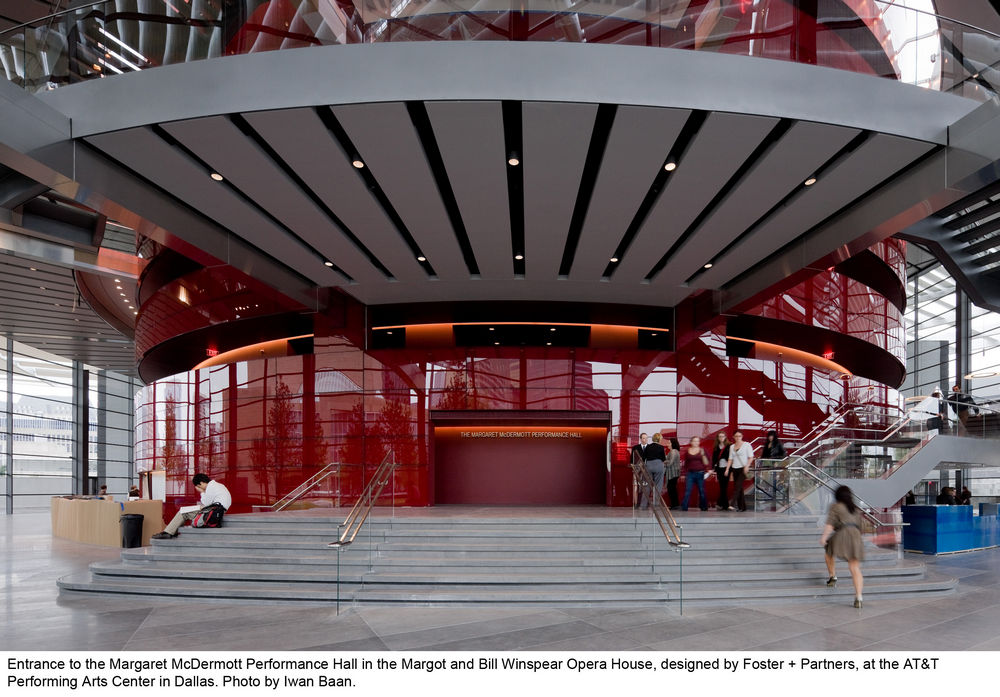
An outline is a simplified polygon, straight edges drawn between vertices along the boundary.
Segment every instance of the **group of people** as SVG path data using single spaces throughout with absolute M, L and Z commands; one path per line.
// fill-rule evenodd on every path
M 959 494 L 954 487 L 947 486 L 942 488 L 936 499 L 936 504 L 941 505 L 971 505 L 971 493 L 967 486 L 963 486 L 962 490 Z
M 659 433 L 654 433 L 651 443 L 646 433 L 640 434 L 640 442 L 632 447 L 633 457 L 644 462 L 653 484 L 653 492 L 644 489 L 639 507 L 648 508 L 650 495 L 661 496 L 665 480 L 671 510 L 688 510 L 692 492 L 697 488 L 699 508 L 705 512 L 709 506 L 705 488 L 706 476 L 716 475 L 720 491 L 715 505 L 718 510 L 747 511 L 744 483 L 750 474 L 755 457 L 753 447 L 743 439 L 743 432 L 735 431 L 731 442 L 725 432 L 718 433 L 710 453 L 704 449 L 698 436 L 692 437 L 683 453 L 677 438 L 664 439 Z M 761 454 L 761 459 L 782 459 L 787 455 L 774 430 L 768 432 Z M 682 473 L 685 477 L 685 491 L 682 499 L 678 499 L 677 484 Z M 733 495 L 730 499 L 729 482 L 733 483 Z

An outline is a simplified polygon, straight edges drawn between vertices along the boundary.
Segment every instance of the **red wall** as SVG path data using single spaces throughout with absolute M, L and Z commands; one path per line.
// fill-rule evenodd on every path
M 434 426 L 434 478 L 435 504 L 572 505 L 605 504 L 607 429 L 598 427 L 491 426 Z

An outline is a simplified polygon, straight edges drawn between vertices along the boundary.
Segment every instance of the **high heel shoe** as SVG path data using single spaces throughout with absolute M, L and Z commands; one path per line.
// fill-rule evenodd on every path
M 855 597 L 854 602 L 854 608 L 861 609 L 862 607 L 863 602 L 862 598 Z
M 835 587 L 837 583 L 838 579 L 836 576 L 832 576 L 827 580 L 826 585 L 829 587 Z

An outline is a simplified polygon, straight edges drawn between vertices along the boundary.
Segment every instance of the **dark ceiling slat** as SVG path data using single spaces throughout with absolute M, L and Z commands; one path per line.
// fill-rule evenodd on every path
M 984 237 L 996 231 L 1000 230 L 1000 216 L 998 218 L 976 226 L 970 229 L 953 236 L 955 241 L 964 243 Z
M 998 181 L 962 198 L 962 199 L 941 209 L 934 214 L 936 217 L 945 218 L 956 214 L 978 203 L 987 201 L 987 200 L 1000 193 L 1000 181 Z
M 964 248 L 964 252 L 971 255 L 978 254 L 1000 245 L 1000 237 L 992 236 L 979 241 Z
M 1000 249 L 991 253 L 973 259 L 971 263 L 978 267 L 986 266 L 1000 261 Z
M 951 230 L 959 230 L 978 221 L 983 220 L 997 213 L 1000 213 L 1000 201 L 993 201 L 964 215 L 955 218 L 942 224 L 944 227 Z

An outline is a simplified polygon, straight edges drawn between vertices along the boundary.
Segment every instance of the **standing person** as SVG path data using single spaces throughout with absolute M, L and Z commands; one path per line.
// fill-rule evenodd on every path
M 742 432 L 735 431 L 729 453 L 729 459 L 726 474 L 732 478 L 734 489 L 734 495 L 735 505 L 738 511 L 743 512 L 747 510 L 745 498 L 744 483 L 750 471 L 754 458 L 752 446 L 744 441 Z
M 710 461 L 708 456 L 700 445 L 700 437 L 693 436 L 683 458 L 683 469 L 686 479 L 685 492 L 681 505 L 682 511 L 687 511 L 691 492 L 694 486 L 698 487 L 700 509 L 706 512 L 708 507 L 704 484 L 705 471 L 709 469 Z
M 776 430 L 768 430 L 765 442 L 762 448 L 761 459 L 781 460 L 787 457 L 785 449 L 777 435 Z
M 635 462 L 637 457 L 644 462 L 646 458 L 645 450 L 648 445 L 648 437 L 646 433 L 641 433 L 639 438 L 640 442 L 632 447 L 632 461 Z
M 948 400 L 956 414 L 958 422 L 957 434 L 964 435 L 967 433 L 966 424 L 971 412 L 971 406 L 975 404 L 973 398 L 969 395 L 963 392 L 960 384 L 955 384 L 952 389 L 952 394 Z
M 228 510 L 232 503 L 231 494 L 223 484 L 211 479 L 205 473 L 196 473 L 192 480 L 193 487 L 200 493 L 200 505 L 181 507 L 173 518 L 163 531 L 152 536 L 152 539 L 164 540 L 177 537 L 179 528 L 185 521 L 194 519 L 202 508 L 209 506 L 215 503 L 221 504 L 224 509 Z
M 648 444 L 645 449 L 645 465 L 653 483 L 653 490 L 652 495 L 657 497 L 661 496 L 664 474 L 664 469 L 665 451 L 661 444 L 660 446 L 661 436 L 660 432 L 653 435 L 653 442 Z M 647 509 L 649 505 L 649 498 L 650 492 L 644 487 L 640 509 Z
M 967 486 L 963 486 L 962 490 L 957 496 L 957 505 L 971 505 L 971 493 Z
M 680 475 L 680 446 L 678 440 L 674 437 L 664 440 L 666 445 L 665 449 L 666 457 L 664 464 L 664 474 L 671 510 L 679 509 L 679 499 L 677 491 L 677 485 Z
M 729 504 L 728 494 L 729 474 L 730 444 L 726 432 L 718 432 L 713 445 L 712 458 L 713 469 L 716 475 L 719 489 L 716 507 L 720 510 L 729 510 Z
M 861 512 L 854 502 L 852 492 L 848 486 L 839 486 L 835 493 L 835 503 L 830 507 L 826 524 L 821 540 L 821 545 L 825 547 L 825 561 L 829 573 L 828 586 L 835 586 L 837 581 L 835 570 L 835 556 L 847 561 L 855 591 L 854 608 L 862 608 L 863 578 L 859 564 L 865 558 L 861 534 Z

